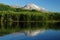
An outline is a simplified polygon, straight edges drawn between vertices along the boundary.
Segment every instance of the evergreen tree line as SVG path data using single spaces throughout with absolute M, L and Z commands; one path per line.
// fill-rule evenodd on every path
M 36 22 L 40 21 L 38 22 L 45 21 L 60 21 L 60 13 L 46 13 L 34 12 L 11 12 L 5 11 L 1 11 L 0 14 L 0 21 L 33 21 L 31 22 L 36 21 L 34 22 L 38 21 Z

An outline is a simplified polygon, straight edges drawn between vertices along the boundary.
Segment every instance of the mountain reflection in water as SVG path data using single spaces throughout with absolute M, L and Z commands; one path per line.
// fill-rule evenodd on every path
M 0 38 L 0 40 L 60 40 L 60 30 L 43 30 L 45 31 L 41 33 L 39 30 L 39 33 L 35 35 L 34 34 L 33 30 L 32 32 L 32 36 L 33 34 L 34 36 L 33 35 L 32 37 L 30 32 L 28 37 L 27 35 L 29 34 L 26 32 L 28 34 L 22 33 L 15 33 L 4 36 Z
M 35 36 L 40 33 L 43 33 L 45 31 L 43 30 L 30 30 L 32 31 L 28 31 L 22 32 L 27 36 Z
M 0 23 L 0 33 L 1 37 L 0 35 L 0 40 L 60 40 L 60 22 L 55 22 L 57 23 L 51 22 L 53 23 L 49 22 L 51 23 L 47 22 L 12 22 L 14 23 L 2 22 L 4 23 Z

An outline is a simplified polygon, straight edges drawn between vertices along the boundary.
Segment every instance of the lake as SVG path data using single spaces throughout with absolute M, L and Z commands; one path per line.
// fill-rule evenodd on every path
M 60 40 L 60 22 L 12 22 L 14 23 L 2 22 L 4 23 L 0 23 L 0 40 Z

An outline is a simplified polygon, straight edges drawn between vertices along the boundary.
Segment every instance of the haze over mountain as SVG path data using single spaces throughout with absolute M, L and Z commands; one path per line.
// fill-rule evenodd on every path
M 11 5 L 11 7 L 16 8 L 21 8 L 21 6 L 17 5 Z

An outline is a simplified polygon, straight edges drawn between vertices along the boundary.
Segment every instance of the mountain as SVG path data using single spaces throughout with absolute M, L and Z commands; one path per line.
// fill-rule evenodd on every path
M 44 8 L 43 8 L 31 3 L 32 4 L 28 4 L 22 7 L 21 6 L 13 5 L 11 6 L 3 4 L 0 4 L 0 11 L 10 11 L 8 10 L 13 11 L 19 12 L 24 11 L 32 11 L 30 10 L 37 11 L 46 12 L 48 11 Z
M 32 4 L 28 4 L 23 7 L 24 9 L 35 10 L 46 12 L 48 11 L 44 8 L 43 8 L 31 3 Z

